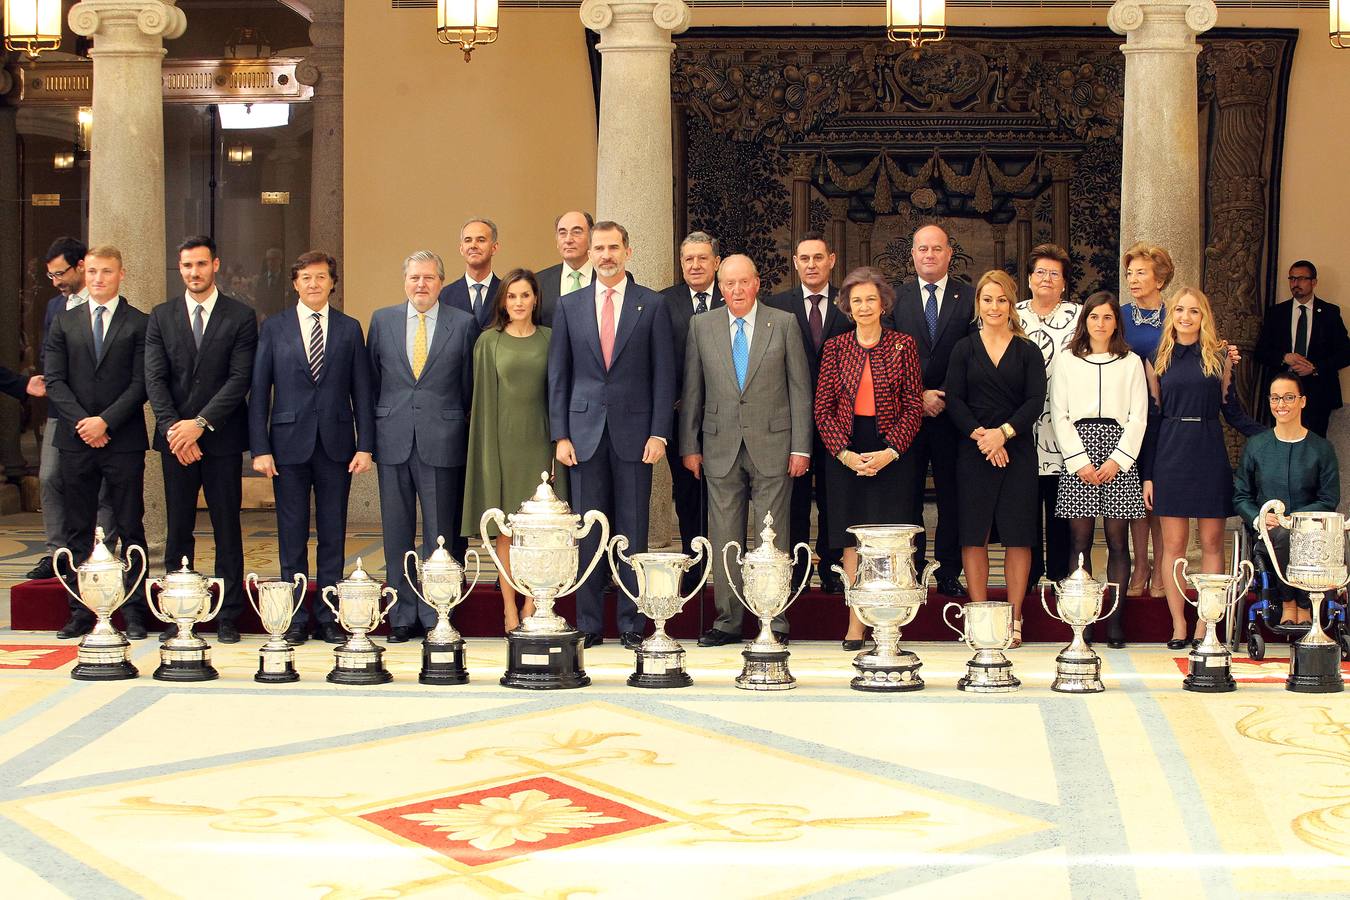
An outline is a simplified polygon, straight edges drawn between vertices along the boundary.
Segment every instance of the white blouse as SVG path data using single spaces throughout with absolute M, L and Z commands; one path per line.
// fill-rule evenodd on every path
M 1083 419 L 1113 419 L 1124 429 L 1117 447 L 1110 455 L 1124 472 L 1135 465 L 1147 426 L 1148 400 L 1147 382 L 1142 361 L 1133 351 L 1121 357 L 1104 354 L 1092 354 L 1080 358 L 1069 352 L 1059 354 L 1054 364 L 1055 375 L 1050 381 L 1050 405 L 1054 433 L 1068 472 L 1075 472 L 1090 461 L 1074 423 Z
M 1028 299 L 1015 305 L 1026 336 L 1035 343 L 1041 351 L 1046 368 L 1047 380 L 1052 376 L 1055 357 L 1064 353 L 1075 332 L 1081 309 L 1080 305 L 1069 300 L 1062 300 L 1043 318 L 1032 309 L 1032 301 Z M 1038 454 L 1039 474 L 1044 476 L 1064 473 L 1064 466 L 1051 423 L 1049 391 L 1034 430 Z

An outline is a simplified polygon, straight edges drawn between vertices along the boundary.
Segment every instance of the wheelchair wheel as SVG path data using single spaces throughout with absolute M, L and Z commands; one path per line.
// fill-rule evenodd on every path
M 1247 643 L 1248 654 L 1250 659 L 1254 661 L 1260 661 L 1264 658 L 1265 652 L 1265 642 L 1260 633 L 1253 628 L 1249 633 Z

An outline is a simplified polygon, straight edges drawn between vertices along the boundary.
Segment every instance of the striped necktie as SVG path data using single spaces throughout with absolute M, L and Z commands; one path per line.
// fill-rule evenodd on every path
M 311 314 L 313 320 L 308 351 L 309 366 L 312 379 L 317 382 L 324 364 L 324 339 L 321 316 L 317 311 Z

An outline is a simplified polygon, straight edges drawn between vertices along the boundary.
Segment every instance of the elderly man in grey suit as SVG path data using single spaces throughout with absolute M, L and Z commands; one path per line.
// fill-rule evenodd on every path
M 397 589 L 400 600 L 390 613 L 391 642 L 407 642 L 419 620 L 424 630 L 434 625 L 437 616 L 410 591 L 402 563 L 405 553 L 414 546 L 418 500 L 423 515 L 423 557 L 436 547 L 436 536 L 443 536 L 453 555 L 462 562 L 467 542 L 460 535 L 468 433 L 468 415 L 472 393 L 473 349 L 480 330 L 472 314 L 437 301 L 446 276 L 441 258 L 430 251 L 416 251 L 403 262 L 405 302 L 375 311 L 371 319 L 368 341 L 375 397 L 375 453 L 379 482 L 387 583 Z
M 733 539 L 745 545 L 750 503 L 758 516 L 772 512 L 778 549 L 788 551 L 792 479 L 807 473 L 811 460 L 813 433 L 811 380 L 799 327 L 795 315 L 756 302 L 761 282 L 752 259 L 734 254 L 721 263 L 717 279 L 726 306 L 692 318 L 687 345 L 680 415 L 680 442 L 685 468 L 707 481 L 710 537 L 716 550 Z M 716 622 L 699 640 L 699 646 L 719 646 L 741 640 L 744 610 L 721 578 L 715 583 Z M 786 641 L 787 621 L 781 616 L 774 624 L 775 635 Z

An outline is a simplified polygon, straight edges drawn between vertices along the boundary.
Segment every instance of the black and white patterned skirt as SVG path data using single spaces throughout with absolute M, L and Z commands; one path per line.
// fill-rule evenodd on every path
M 1122 519 L 1134 519 L 1143 517 L 1146 511 L 1142 499 L 1142 488 L 1137 464 L 1103 485 L 1090 485 L 1082 481 L 1075 471 L 1065 471 L 1060 480 L 1055 511 L 1057 518 L 1073 518 L 1103 517 Z M 1076 421 L 1075 427 L 1092 464 L 1098 468 L 1105 463 L 1118 445 L 1124 428 L 1114 420 L 1100 419 Z

